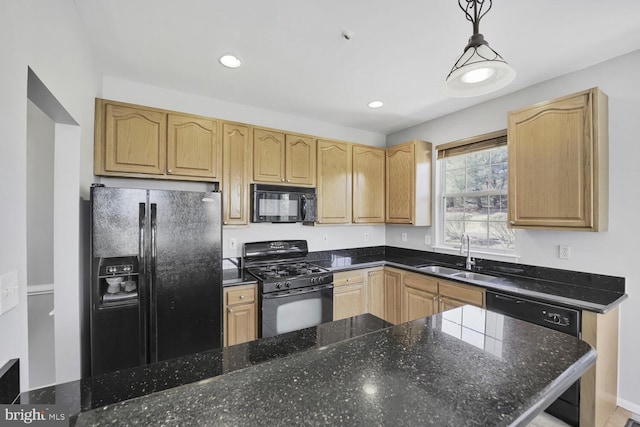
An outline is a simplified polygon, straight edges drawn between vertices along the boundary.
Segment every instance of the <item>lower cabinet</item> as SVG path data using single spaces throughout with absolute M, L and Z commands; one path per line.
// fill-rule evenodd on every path
M 224 332 L 224 347 L 250 341 L 257 339 L 257 284 L 250 284 L 225 288 L 223 292 L 224 306 L 223 326 Z
M 334 273 L 334 303 L 333 320 L 337 320 L 363 314 L 367 312 L 367 307 L 366 278 L 364 270 L 356 270 L 352 271 Z
M 366 313 L 370 313 L 393 324 L 410 321 L 468 304 L 486 308 L 485 289 L 476 286 L 440 279 L 440 278 L 389 267 L 380 267 L 371 269 L 363 269 L 334 273 L 334 321 Z
M 401 321 L 405 322 L 432 315 L 439 311 L 438 300 L 438 282 L 436 278 L 407 272 L 403 274 L 401 290 Z

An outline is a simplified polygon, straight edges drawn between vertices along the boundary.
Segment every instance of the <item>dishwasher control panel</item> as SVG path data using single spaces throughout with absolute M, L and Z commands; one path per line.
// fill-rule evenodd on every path
M 486 294 L 486 308 L 488 310 L 563 332 L 579 338 L 581 327 L 580 317 L 580 311 L 547 303 L 521 298 L 517 296 L 492 292 L 488 291 Z

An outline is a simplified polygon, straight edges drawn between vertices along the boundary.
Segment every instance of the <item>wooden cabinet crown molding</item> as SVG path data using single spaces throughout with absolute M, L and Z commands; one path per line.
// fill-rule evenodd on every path
M 606 231 L 608 224 L 608 97 L 596 87 L 586 91 L 544 102 L 508 113 L 508 120 L 508 223 L 512 227 L 558 229 L 592 231 Z

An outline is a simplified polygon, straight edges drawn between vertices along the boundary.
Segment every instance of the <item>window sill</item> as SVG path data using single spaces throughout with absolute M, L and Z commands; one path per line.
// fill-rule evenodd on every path
M 494 252 L 477 250 L 471 249 L 471 257 L 479 257 L 484 259 L 488 259 L 498 261 L 513 262 L 517 262 L 521 257 L 516 253 L 512 253 Z M 447 254 L 456 255 L 461 255 L 459 248 L 455 248 L 444 246 L 432 246 L 433 251 Z

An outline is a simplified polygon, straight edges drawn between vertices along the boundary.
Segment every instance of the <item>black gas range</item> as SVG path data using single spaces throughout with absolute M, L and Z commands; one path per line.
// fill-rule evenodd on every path
M 329 270 L 304 260 L 308 253 L 308 245 L 306 240 L 282 240 L 245 243 L 243 247 L 243 264 L 246 270 L 257 279 L 260 292 L 260 337 L 267 337 L 316 325 L 333 320 L 333 273 Z

